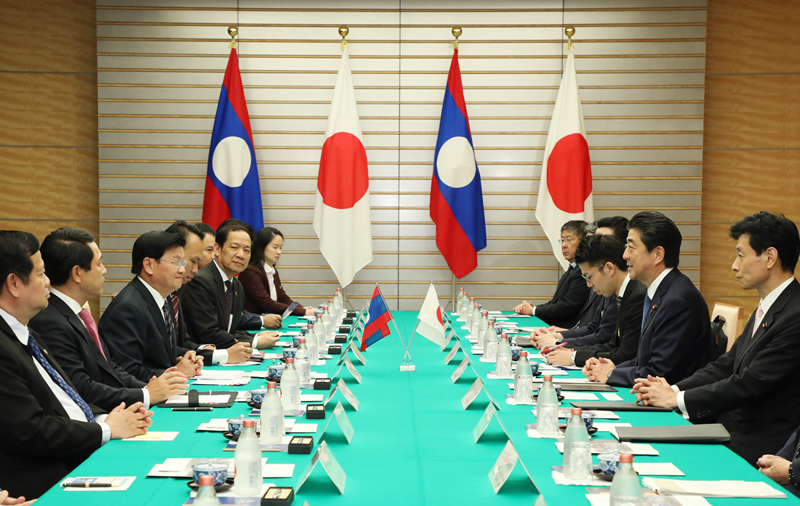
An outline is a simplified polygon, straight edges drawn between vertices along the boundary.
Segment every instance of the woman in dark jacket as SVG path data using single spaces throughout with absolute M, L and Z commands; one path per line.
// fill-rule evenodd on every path
M 273 227 L 265 227 L 256 234 L 249 266 L 239 275 L 239 279 L 245 291 L 244 304 L 244 310 L 257 314 L 266 313 L 282 314 L 294 302 L 283 289 L 280 278 L 275 266 L 281 254 L 284 240 L 282 233 Z M 314 307 L 308 307 L 298 306 L 292 311 L 293 316 L 314 315 Z

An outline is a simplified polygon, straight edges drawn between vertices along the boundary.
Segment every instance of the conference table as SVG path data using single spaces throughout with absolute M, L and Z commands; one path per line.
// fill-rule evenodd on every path
M 588 504 L 586 486 L 556 485 L 550 467 L 561 464 L 562 456 L 551 439 L 529 438 L 525 425 L 536 422 L 530 406 L 506 404 L 510 379 L 487 379 L 487 373 L 495 368 L 472 354 L 461 321 L 454 324 L 457 335 L 445 349 L 416 334 L 408 350 L 417 370 L 401 371 L 399 367 L 406 351 L 394 331 L 364 352 L 365 366 L 350 351 L 347 355 L 364 378 L 359 385 L 346 367 L 337 366 L 338 355 L 311 370 L 331 376 L 334 385 L 342 378 L 360 403 L 357 412 L 338 391 L 326 406 L 326 420 L 298 419 L 298 423 L 318 423 L 311 455 L 264 452 L 270 464 L 295 464 L 292 478 L 265 478 L 265 482 L 295 488 L 320 443 L 319 437 L 340 400 L 355 432 L 349 445 L 337 421 L 332 419 L 322 439 L 347 476 L 343 495 L 318 463 L 293 500 L 295 504 L 324 505 L 535 505 Z M 211 419 L 247 416 L 252 408 L 246 402 L 235 402 L 232 407 L 206 412 L 178 412 L 155 406 L 151 431 L 179 431 L 174 441 L 110 441 L 72 472 L 68 477 L 137 476 L 127 491 L 68 491 L 56 486 L 41 497 L 37 505 L 182 505 L 189 497 L 188 479 L 146 477 L 152 467 L 168 458 L 233 458 L 233 452 L 223 452 L 228 440 L 219 432 L 197 432 L 198 425 Z M 636 462 L 671 462 L 686 474 L 682 479 L 763 481 L 784 490 L 722 445 L 654 444 L 659 456 L 636 456 Z M 680 425 L 690 423 L 674 412 L 619 412 L 620 421 L 637 426 Z M 488 476 L 509 439 L 520 458 L 501 490 L 495 494 Z M 800 504 L 799 500 L 790 494 L 784 499 L 708 498 L 710 504 L 724 506 Z M 394 321 L 407 344 L 416 323 L 417 312 L 393 312 Z M 473 432 L 492 398 L 500 409 L 476 444 Z M 264 387 L 266 380 L 253 378 L 248 385 L 237 387 L 195 387 L 198 391 L 247 390 Z M 464 410 L 461 400 L 478 377 L 484 384 L 476 399 Z M 465 356 L 471 363 L 454 383 L 451 376 Z M 266 360 L 260 365 L 229 368 L 249 371 L 266 370 L 273 360 Z M 458 343 L 462 348 L 446 366 L 444 357 Z M 519 320 L 521 326 L 544 326 L 540 319 Z M 624 402 L 635 398 L 625 389 L 617 389 Z M 297 329 L 287 327 L 298 319 L 287 317 L 282 333 Z M 592 438 L 614 439 L 610 432 L 597 432 Z M 581 371 L 569 371 L 568 377 L 582 377 Z M 331 394 L 325 390 L 303 390 L 307 393 Z M 571 406 L 565 399 L 560 407 Z

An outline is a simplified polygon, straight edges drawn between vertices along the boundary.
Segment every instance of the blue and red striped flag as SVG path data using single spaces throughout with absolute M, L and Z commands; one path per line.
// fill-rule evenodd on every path
M 436 244 L 456 278 L 464 277 L 477 267 L 477 252 L 486 247 L 486 230 L 480 173 L 477 166 L 463 91 L 458 60 L 458 50 L 456 47 L 452 60 L 445 92 L 435 153 L 430 202 L 430 217 L 436 225 Z
M 369 318 L 364 329 L 360 351 L 364 351 L 370 346 L 384 337 L 390 334 L 388 323 L 393 318 L 391 313 L 387 306 L 378 286 L 376 285 L 368 310 Z
M 236 50 L 234 47 L 230 54 L 221 91 L 211 138 L 202 217 L 203 222 L 216 229 L 225 220 L 232 218 L 241 220 L 260 230 L 264 225 L 258 170 L 249 117 L 240 74 Z

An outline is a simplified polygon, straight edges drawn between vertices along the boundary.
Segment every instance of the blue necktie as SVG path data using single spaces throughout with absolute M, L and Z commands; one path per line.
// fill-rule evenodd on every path
M 30 353 L 43 367 L 58 386 L 67 393 L 70 398 L 79 406 L 84 413 L 88 422 L 94 423 L 96 420 L 91 410 L 87 404 L 73 388 L 69 386 L 46 359 L 38 345 L 33 337 L 32 333 L 29 330 L 28 341 L 28 349 Z
M 651 305 L 651 298 L 647 294 L 644 301 L 643 310 L 643 312 L 641 330 L 643 332 L 645 326 L 645 322 Z

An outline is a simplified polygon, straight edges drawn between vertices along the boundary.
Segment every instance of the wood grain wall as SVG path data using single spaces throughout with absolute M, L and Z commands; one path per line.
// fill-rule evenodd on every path
M 0 9 L 3 28 L 0 32 L 0 141 L 0 228 L 30 231 L 42 239 L 53 229 L 64 226 L 79 226 L 98 234 L 98 197 L 96 7 L 94 0 L 73 0 L 67 1 L 27 0 L 23 2 L 1 2 Z
M 718 0 L 708 4 L 703 176 L 703 194 L 701 240 L 701 288 L 711 308 L 714 301 L 745 306 L 746 318 L 756 309 L 759 297 L 755 291 L 744 292 L 733 277 L 730 267 L 734 259 L 734 241 L 728 238 L 728 226 L 745 216 L 763 210 L 784 214 L 796 223 L 800 222 L 800 82 L 800 33 L 792 29 L 800 20 L 800 2 L 774 0 L 755 2 L 740 0 Z

